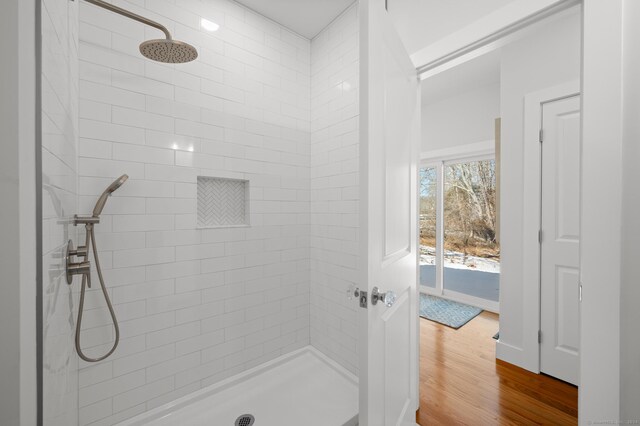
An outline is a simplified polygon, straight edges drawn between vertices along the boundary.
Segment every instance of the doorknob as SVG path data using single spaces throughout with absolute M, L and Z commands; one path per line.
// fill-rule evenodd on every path
M 392 307 L 396 300 L 397 300 L 397 296 L 395 292 L 389 291 L 382 293 L 379 291 L 378 287 L 374 287 L 372 291 L 371 297 L 372 305 L 376 305 L 378 301 L 382 301 L 387 307 Z

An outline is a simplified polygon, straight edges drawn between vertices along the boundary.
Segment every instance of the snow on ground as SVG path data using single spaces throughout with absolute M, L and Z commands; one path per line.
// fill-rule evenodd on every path
M 500 262 L 496 260 L 467 255 L 466 256 L 460 252 L 445 250 L 444 255 L 444 267 L 449 268 L 482 271 L 486 272 L 499 273 L 500 271 Z M 435 248 L 427 246 L 420 246 L 420 265 L 435 265 Z

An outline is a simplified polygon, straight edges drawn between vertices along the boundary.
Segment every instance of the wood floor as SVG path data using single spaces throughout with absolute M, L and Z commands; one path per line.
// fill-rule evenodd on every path
M 421 402 L 416 421 L 422 426 L 443 425 L 573 425 L 577 425 L 577 387 L 544 375 L 535 374 L 495 359 L 495 340 L 491 339 L 498 329 L 498 315 L 485 311 L 466 325 L 457 330 L 421 318 L 420 391 Z

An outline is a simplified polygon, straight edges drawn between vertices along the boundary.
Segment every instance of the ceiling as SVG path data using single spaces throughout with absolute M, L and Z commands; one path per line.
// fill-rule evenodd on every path
M 500 67 L 501 57 L 500 50 L 496 50 L 481 56 L 428 78 L 422 81 L 422 101 L 423 105 L 431 104 L 462 93 L 500 82 Z
M 354 2 L 354 0 L 235 0 L 239 3 L 268 18 L 309 39 L 313 38 L 330 23 Z
M 410 55 L 440 39 L 455 32 L 481 18 L 505 6 L 515 0 L 388 0 L 388 9 L 392 19 Z
M 388 0 L 389 13 L 407 49 L 408 53 L 412 54 L 440 39 L 516 0 Z M 235 1 L 309 39 L 314 37 L 354 2 L 354 0 L 235 0 Z

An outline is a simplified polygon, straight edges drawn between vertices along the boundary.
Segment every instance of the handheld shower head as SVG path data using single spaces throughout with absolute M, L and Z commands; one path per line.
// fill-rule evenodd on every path
M 106 203 L 107 198 L 115 191 L 122 186 L 128 178 L 128 174 L 124 174 L 118 178 L 106 188 L 106 190 L 102 193 L 97 202 L 92 213 L 93 217 L 98 217 L 101 213 Z
M 94 208 L 92 216 L 74 216 L 73 225 L 84 224 L 86 233 L 84 246 L 72 252 L 68 250 L 67 263 L 67 282 L 71 285 L 70 275 L 82 274 L 82 279 L 75 334 L 75 345 L 78 356 L 86 362 L 98 362 L 107 358 L 115 351 L 118 346 L 120 338 L 120 331 L 115 312 L 106 287 L 99 259 L 96 241 L 94 225 L 100 222 L 100 216 L 109 196 L 128 180 L 128 174 L 123 174 L 109 185 L 101 195 Z M 81 333 L 86 287 L 91 288 L 91 276 L 90 251 L 92 251 L 95 262 L 95 266 L 103 296 L 113 323 L 115 339 L 111 349 L 104 355 L 94 358 L 87 356 L 81 346 Z M 69 256 L 78 256 L 82 258 L 82 262 L 69 262 Z M 71 265 L 75 268 L 70 269 Z

